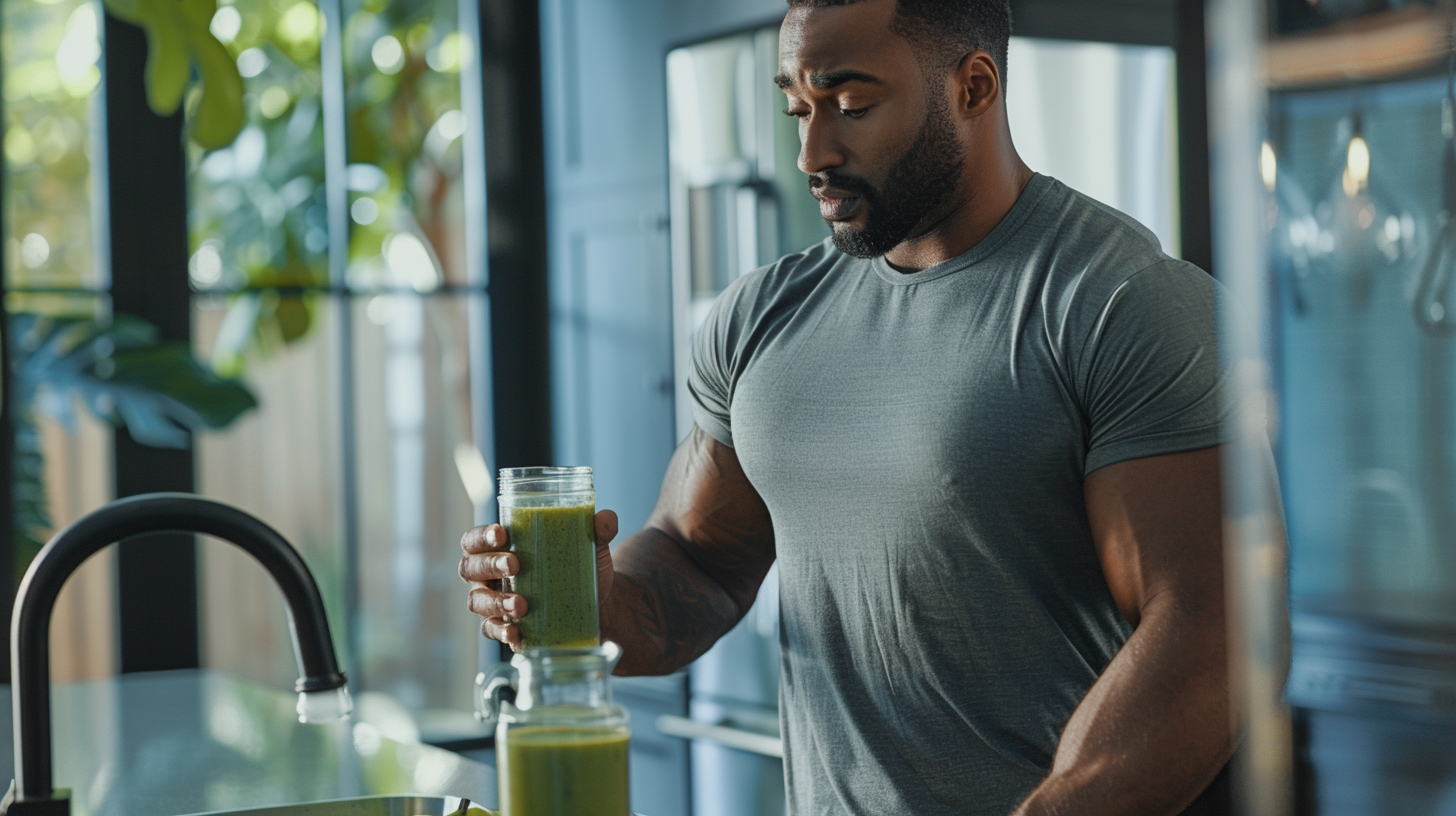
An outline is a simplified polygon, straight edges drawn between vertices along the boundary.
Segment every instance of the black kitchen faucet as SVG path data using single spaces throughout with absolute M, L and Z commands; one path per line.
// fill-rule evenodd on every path
M 68 794 L 53 790 L 49 673 L 49 626 L 54 603 L 66 579 L 90 556 L 111 543 L 145 533 L 186 532 L 208 534 L 234 543 L 258 560 L 282 590 L 289 608 L 301 678 L 297 682 L 300 718 L 310 721 L 347 716 L 350 707 L 345 676 L 339 669 L 319 590 L 303 559 L 281 535 L 255 517 L 227 505 L 184 493 L 157 493 L 118 500 L 78 520 L 54 536 L 32 562 L 20 586 L 11 623 L 11 651 L 15 778 L 0 807 L 0 816 L 69 816 Z

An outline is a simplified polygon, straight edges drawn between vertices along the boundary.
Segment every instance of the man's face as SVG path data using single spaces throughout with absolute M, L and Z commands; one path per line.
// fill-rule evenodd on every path
M 846 6 L 791 9 L 781 31 L 779 75 L 776 80 L 788 98 L 787 113 L 798 118 L 801 147 L 799 162 L 840 250 L 857 257 L 875 257 L 920 234 L 946 213 L 947 203 L 958 184 L 966 150 L 958 133 L 943 76 L 929 75 L 909 43 L 891 30 L 897 0 L 863 0 Z

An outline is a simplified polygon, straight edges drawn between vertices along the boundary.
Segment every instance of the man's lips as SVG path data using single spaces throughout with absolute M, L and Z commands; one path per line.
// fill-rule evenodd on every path
M 818 199 L 821 216 L 825 219 L 831 221 L 838 221 L 850 219 L 861 208 L 863 201 L 861 197 L 842 191 L 821 189 L 813 191 L 813 195 Z

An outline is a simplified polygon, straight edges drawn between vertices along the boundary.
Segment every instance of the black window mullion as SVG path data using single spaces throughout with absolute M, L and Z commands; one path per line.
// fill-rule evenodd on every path
M 137 316 L 157 326 L 161 339 L 189 343 L 191 334 L 188 256 L 186 170 L 182 112 L 164 118 L 156 116 L 147 106 L 143 78 L 147 41 L 141 29 L 105 16 L 103 80 L 110 285 L 113 312 Z M 119 664 L 123 672 L 194 668 L 200 664 L 196 545 L 192 535 L 166 533 L 132 541 L 118 550 Z M 195 488 L 192 450 L 159 449 L 138 444 L 123 428 L 115 433 L 114 468 L 116 497 L 155 492 L 190 492 Z
M 493 398 L 494 442 L 498 467 L 534 466 L 552 463 L 552 434 L 550 331 L 548 280 L 548 218 L 539 3 L 534 0 L 474 0 L 479 3 L 482 45 L 476 53 L 483 55 L 479 69 L 488 80 L 481 84 L 483 98 L 484 154 L 511 157 L 512 161 L 494 163 L 488 176 L 489 230 L 503 232 L 510 239 L 490 242 L 489 271 L 491 368 L 495 382 L 509 383 L 509 388 L 497 389 Z M 486 226 L 471 223 L 466 228 L 472 231 Z
M 538 0 L 459 0 L 476 5 L 462 19 L 462 32 L 480 38 L 474 53 L 482 55 L 471 83 L 462 85 L 462 94 L 479 93 L 481 139 L 465 146 L 481 152 L 485 204 L 475 218 L 467 211 L 467 232 L 482 237 L 489 252 L 481 273 L 489 282 L 489 299 L 472 305 L 472 329 L 485 330 L 472 335 L 472 378 L 484 385 L 475 392 L 476 443 L 483 452 L 493 449 L 492 465 L 500 468 L 553 464 L 546 174 L 540 11 Z M 481 667 L 510 656 L 507 648 L 482 639 Z M 489 174 L 483 172 L 490 156 L 509 156 L 512 160 L 492 163 Z M 498 229 L 510 238 L 493 242 L 487 237 Z M 492 388 L 492 383 L 509 383 L 509 388 Z
M 1180 184 L 1180 225 L 1182 258 L 1214 273 L 1207 75 L 1206 0 L 1178 0 L 1176 11 L 1176 82 L 1179 180 Z

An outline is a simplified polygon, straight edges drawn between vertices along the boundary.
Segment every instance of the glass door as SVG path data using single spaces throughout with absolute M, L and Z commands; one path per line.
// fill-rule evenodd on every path
M 1449 37 L 1454 20 L 1449 3 L 1220 0 L 1209 5 L 1218 273 L 1234 294 L 1224 314 L 1227 344 L 1238 365 L 1244 398 L 1265 406 L 1277 461 L 1279 490 L 1267 483 L 1255 448 L 1246 444 L 1230 464 L 1230 549 L 1243 694 L 1249 720 L 1242 764 L 1246 813 L 1444 813 L 1456 806 L 1456 753 L 1448 737 L 1456 712 L 1456 513 L 1453 503 L 1456 325 L 1452 320 L 1452 215 L 1456 213 L 1456 76 Z M 1288 537 L 1288 586 L 1292 636 L 1282 628 L 1285 562 L 1278 523 L 1281 492 Z

